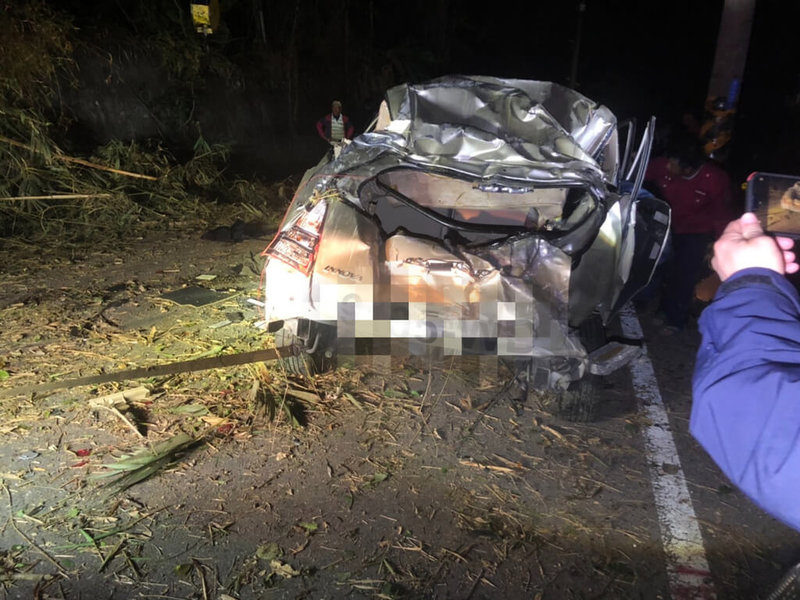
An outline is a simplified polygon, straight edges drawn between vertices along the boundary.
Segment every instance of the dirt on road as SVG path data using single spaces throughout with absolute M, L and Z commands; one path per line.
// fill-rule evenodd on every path
M 271 347 L 271 337 L 257 327 L 259 270 L 267 237 L 233 243 L 201 239 L 202 231 L 178 229 L 140 239 L 85 247 L 5 246 L 0 311 L 2 322 L 0 454 L 0 598 L 239 598 L 669 598 L 665 564 L 641 432 L 647 424 L 639 412 L 627 370 L 602 381 L 602 407 L 594 423 L 574 424 L 558 417 L 553 397 L 543 393 L 521 398 L 504 365 L 453 359 L 431 363 L 415 357 L 294 379 L 273 362 L 15 395 L 22 386 L 196 358 Z M 785 530 L 748 544 L 718 528 L 720 539 L 711 561 L 723 568 L 719 598 L 752 598 L 757 587 L 779 576 L 797 542 Z M 672 381 L 685 385 L 692 349 L 676 344 L 662 363 L 677 370 Z M 737 496 L 717 473 L 703 482 L 711 502 Z M 748 506 L 738 498 L 729 510 L 734 515 Z M 756 566 L 764 575 L 754 578 L 742 565 Z M 768 567 L 777 547 L 786 553 Z

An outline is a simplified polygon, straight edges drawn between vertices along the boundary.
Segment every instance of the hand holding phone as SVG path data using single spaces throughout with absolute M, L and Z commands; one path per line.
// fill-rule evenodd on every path
M 761 224 L 753 213 L 747 212 L 741 217 L 729 223 L 721 237 L 714 243 L 714 257 L 710 263 L 722 282 L 733 274 L 744 269 L 756 267 L 769 269 L 782 274 L 797 272 L 799 267 L 796 261 L 796 257 L 792 249 L 795 243 L 792 239 L 782 236 L 771 237 L 764 234 Z
M 748 176 L 745 203 L 745 210 L 756 214 L 765 232 L 800 240 L 800 176 L 760 172 L 756 172 Z

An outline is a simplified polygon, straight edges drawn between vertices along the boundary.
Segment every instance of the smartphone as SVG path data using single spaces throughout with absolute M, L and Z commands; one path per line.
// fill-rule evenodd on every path
M 800 176 L 760 172 L 755 172 L 748 177 L 747 182 L 745 201 L 745 211 L 756 213 L 764 230 L 769 233 L 800 239 Z

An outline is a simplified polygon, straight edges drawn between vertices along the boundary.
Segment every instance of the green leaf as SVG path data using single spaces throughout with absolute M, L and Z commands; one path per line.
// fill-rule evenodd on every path
M 313 533 L 317 531 L 319 527 L 318 523 L 312 522 L 302 522 L 298 525 L 304 529 L 305 529 L 308 534 Z
M 197 442 L 197 440 L 185 433 L 180 433 L 171 438 L 142 449 L 130 456 L 123 456 L 114 463 L 102 465 L 108 470 L 104 473 L 99 473 L 92 476 L 93 478 L 116 477 L 112 484 L 120 491 L 142 481 L 168 466 L 177 459 L 177 455 Z
M 391 575 L 396 576 L 397 574 L 391 563 L 385 559 L 382 561 L 383 565 Z
M 384 472 L 379 472 L 374 474 L 368 485 L 371 486 L 375 486 L 384 481 L 389 477 L 389 474 Z
M 2 381 L 7 379 L 11 376 L 10 375 L 7 371 L 3 370 L 0 370 L 0 381 Z
M 210 412 L 207 407 L 201 404 L 186 404 L 175 408 L 170 411 L 175 414 L 180 414 L 198 417 L 206 415 Z
M 283 552 L 277 543 L 271 542 L 269 543 L 263 544 L 256 549 L 256 557 L 263 560 L 271 561 L 282 556 Z
M 352 394 L 345 392 L 343 395 L 353 406 L 360 410 L 364 410 L 362 405 Z

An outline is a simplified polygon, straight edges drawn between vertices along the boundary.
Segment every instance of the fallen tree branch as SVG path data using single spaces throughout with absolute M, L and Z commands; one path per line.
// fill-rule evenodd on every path
M 89 403 L 93 408 L 104 409 L 110 412 L 121 420 L 122 420 L 124 424 L 136 434 L 139 438 L 144 439 L 145 437 L 133 423 L 127 418 L 114 406 L 107 406 L 102 404 L 94 403 Z
M 112 197 L 112 194 L 104 193 L 100 193 L 96 194 L 75 194 L 28 196 L 6 197 L 0 198 L 0 201 L 29 200 L 52 200 L 81 199 L 104 198 L 108 198 Z
M 146 378 L 234 366 L 259 362 L 266 362 L 288 357 L 293 355 L 294 351 L 293 347 L 288 347 L 264 349 L 240 353 L 199 358 L 117 372 L 60 381 L 52 381 L 42 384 L 0 389 L 0 398 L 31 393 L 38 394 L 58 389 L 70 388 L 89 385 Z
M 54 154 L 53 158 L 64 161 L 114 173 L 130 177 L 139 178 L 154 181 L 158 181 L 157 177 L 122 170 L 95 163 L 82 159 L 60 154 Z M 22 148 L 34 152 L 42 152 L 33 147 L 0 135 L 0 141 L 5 142 L 16 147 Z

